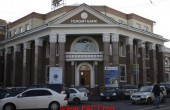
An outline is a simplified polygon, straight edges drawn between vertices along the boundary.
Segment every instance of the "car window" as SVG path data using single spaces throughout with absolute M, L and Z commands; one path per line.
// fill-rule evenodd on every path
M 22 94 L 22 97 L 33 97 L 37 96 L 37 94 L 36 90 L 30 90 Z
M 69 89 L 70 91 L 70 93 L 78 93 L 73 89 Z
M 38 90 L 36 91 L 37 93 L 36 92 L 37 96 L 49 96 L 53 94 L 49 91 L 47 90 Z
M 148 86 L 144 86 L 140 88 L 139 91 L 142 92 L 151 92 L 152 87 Z

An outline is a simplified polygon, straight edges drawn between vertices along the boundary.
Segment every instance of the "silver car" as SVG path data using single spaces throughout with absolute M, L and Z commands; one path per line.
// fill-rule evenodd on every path
M 131 98 L 132 103 L 145 103 L 150 104 L 155 101 L 155 97 L 153 91 L 153 86 L 144 86 L 140 88 L 139 91 L 135 92 L 136 93 L 131 94 L 130 98 Z M 161 90 L 162 90 L 163 94 L 160 94 L 160 98 L 161 102 L 165 102 L 166 100 L 167 95 L 166 90 L 164 86 L 160 86 Z

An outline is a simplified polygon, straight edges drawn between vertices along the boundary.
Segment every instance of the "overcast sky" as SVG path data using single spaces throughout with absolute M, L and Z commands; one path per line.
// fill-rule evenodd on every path
M 154 33 L 162 36 L 165 38 L 170 39 L 170 0 L 65 0 L 66 2 L 65 6 L 66 5 L 72 5 L 85 3 L 89 5 L 105 5 L 125 13 L 127 14 L 134 13 L 143 17 L 147 18 L 156 22 L 156 24 L 154 27 Z M 0 19 L 3 19 L 7 21 L 8 22 L 12 22 L 32 12 L 36 12 L 44 14 L 51 11 L 51 0 L 0 0 Z M 165 42 L 165 46 L 170 48 L 170 42 L 166 43 Z

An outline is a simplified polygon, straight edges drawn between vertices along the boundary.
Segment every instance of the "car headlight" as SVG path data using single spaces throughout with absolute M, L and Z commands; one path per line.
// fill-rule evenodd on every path
M 146 98 L 147 96 L 146 95 L 142 95 L 141 98 Z
M 115 93 L 111 94 L 114 96 L 117 94 Z
M 104 96 L 104 94 L 102 93 L 100 93 L 100 96 Z

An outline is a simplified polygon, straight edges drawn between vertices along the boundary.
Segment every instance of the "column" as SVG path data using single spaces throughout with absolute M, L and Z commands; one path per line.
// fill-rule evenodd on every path
M 164 59 L 165 55 L 165 52 L 164 54 L 165 50 L 165 47 L 163 46 L 159 46 L 158 61 L 157 59 L 158 63 L 158 73 L 157 78 L 159 79 L 156 79 L 160 82 L 164 82 L 164 81 L 165 77 L 164 79 L 165 75 L 165 57 Z
M 113 52 L 112 54 L 113 56 L 112 55 L 113 59 L 112 57 L 113 61 L 112 62 L 113 66 L 119 66 L 119 35 L 115 33 L 114 33 L 112 34 L 111 34 L 112 48 L 113 50 L 111 51 Z
M 104 33 L 103 36 L 103 46 L 104 60 L 104 69 L 105 67 L 110 65 L 109 62 L 109 50 L 110 38 L 110 34 L 108 33 Z
M 11 80 L 12 66 L 12 62 L 11 64 L 12 60 L 12 56 L 11 58 L 12 54 L 11 56 L 12 52 L 12 48 L 9 47 L 5 49 L 4 63 L 4 86 L 11 86 L 11 82 L 12 84 Z
M 157 46 L 153 43 L 150 43 L 149 46 L 149 55 L 150 59 L 149 57 L 150 61 L 150 70 L 151 82 L 152 84 L 156 82 L 157 81 L 156 78 L 156 71 L 157 73 L 156 68 L 156 64 L 157 66 L 156 61 L 156 47 L 154 46 Z
M 16 45 L 12 48 L 14 48 L 13 51 L 13 66 L 12 79 L 12 86 L 16 86 L 16 82 L 17 74 L 19 74 L 17 71 L 17 67 L 20 65 L 17 65 L 19 61 L 18 59 L 19 55 L 18 57 L 18 52 L 19 52 L 21 47 L 19 46 L 21 45 Z
M 3 86 L 3 81 L 4 79 L 3 80 L 4 74 L 4 56 L 3 51 L 4 50 L 0 49 L 0 86 Z
M 145 67 L 145 42 L 141 41 L 138 42 L 139 46 L 139 52 L 140 56 L 139 61 L 139 74 L 138 72 L 139 76 L 138 75 L 137 80 L 138 82 L 136 83 L 139 83 L 143 85 L 147 84 L 146 83 L 146 74 L 145 70 L 146 72 Z
M 55 67 L 56 65 L 56 48 L 57 50 L 56 45 L 57 39 L 57 35 L 53 33 L 53 34 L 48 35 L 51 37 L 49 37 L 50 47 L 50 56 L 49 61 L 50 59 L 49 63 L 51 67 Z
M 130 84 L 134 84 L 134 80 L 133 65 L 133 53 L 134 55 L 133 48 L 133 39 L 135 38 L 127 37 L 126 40 L 126 64 L 127 78 L 127 83 Z
M 31 69 L 30 64 L 30 62 L 31 58 L 30 60 L 31 47 L 30 49 L 31 42 L 25 42 L 23 45 L 23 63 L 22 78 L 22 86 L 26 86 L 31 84 L 31 81 L 30 76 L 31 78 L 30 73 L 30 67 Z
M 71 80 L 71 86 L 75 86 L 75 70 L 74 61 L 72 61 L 71 64 L 71 70 L 72 68 L 71 72 L 72 74 L 71 77 L 72 75 Z
M 65 84 L 65 49 L 66 35 L 64 34 L 58 34 L 59 50 L 59 66 L 62 67 L 63 71 L 63 78 L 62 81 L 63 79 L 63 84 Z
M 34 84 L 39 84 L 44 82 L 42 82 L 43 76 L 42 68 L 43 70 L 42 61 L 43 61 L 42 54 L 42 50 L 43 40 L 39 38 L 35 39 L 35 52 L 34 67 Z

